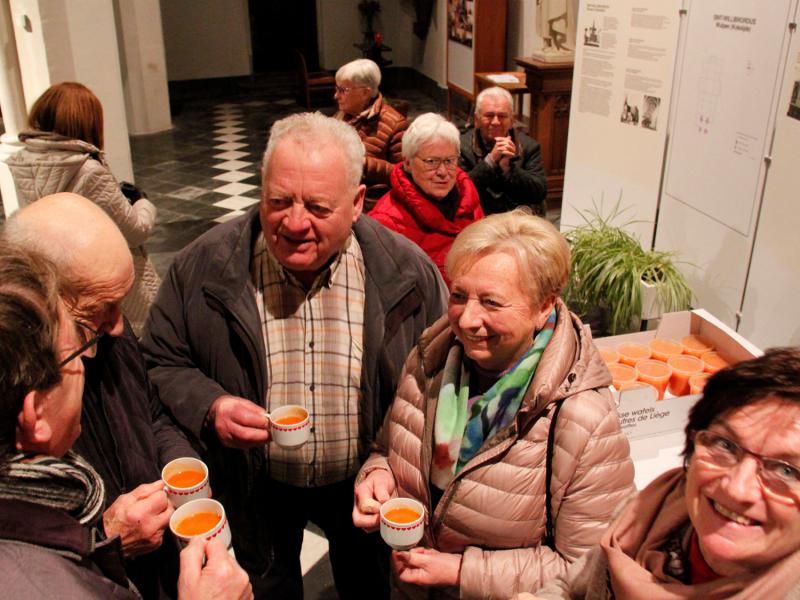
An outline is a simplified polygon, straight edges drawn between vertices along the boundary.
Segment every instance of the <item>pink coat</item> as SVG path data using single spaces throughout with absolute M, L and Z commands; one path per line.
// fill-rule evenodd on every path
M 359 471 L 358 483 L 374 469 L 388 469 L 395 478 L 399 496 L 418 498 L 429 511 L 422 545 L 462 555 L 459 589 L 435 589 L 430 597 L 509 598 L 520 591 L 531 591 L 566 571 L 568 566 L 598 542 L 615 509 L 633 493 L 633 466 L 626 437 L 622 431 L 608 386 L 612 379 L 593 344 L 589 330 L 559 301 L 556 327 L 513 424 L 486 442 L 446 489 L 435 511 L 431 512 L 429 483 L 432 448 L 432 431 L 446 354 L 456 341 L 445 316 L 425 331 L 407 359 L 394 399 L 375 443 L 377 449 Z M 564 400 L 556 425 L 551 489 L 556 552 L 541 543 L 545 527 L 545 455 L 554 401 Z M 418 590 L 403 586 L 394 595 L 416 597 Z
M 447 220 L 435 205 L 424 196 L 405 171 L 401 163 L 394 167 L 390 177 L 392 189 L 380 199 L 369 215 L 387 227 L 403 235 L 421 247 L 435 263 L 449 286 L 449 281 L 445 274 L 444 267 L 445 259 L 455 238 L 466 226 L 484 217 L 477 190 L 467 174 L 458 168 L 455 186 L 459 194 L 460 202 L 453 221 Z

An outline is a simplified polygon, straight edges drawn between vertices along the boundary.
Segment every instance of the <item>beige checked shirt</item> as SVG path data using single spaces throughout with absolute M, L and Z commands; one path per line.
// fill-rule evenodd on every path
M 266 352 L 267 381 L 266 404 L 268 412 L 287 404 L 299 404 L 308 410 L 312 424 L 310 441 L 299 449 L 282 449 L 271 443 L 266 446 L 268 469 L 272 479 L 291 485 L 313 487 L 338 482 L 356 474 L 359 468 L 359 422 L 365 298 L 365 270 L 360 246 L 352 233 L 345 248 L 328 269 L 319 275 L 308 291 L 270 254 L 262 233 L 255 243 L 251 275 L 255 288 Z

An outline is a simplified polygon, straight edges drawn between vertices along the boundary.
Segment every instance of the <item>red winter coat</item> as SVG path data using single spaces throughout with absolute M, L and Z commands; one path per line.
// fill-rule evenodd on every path
M 423 249 L 438 267 L 446 283 L 450 283 L 445 273 L 444 266 L 445 259 L 456 236 L 468 225 L 484 217 L 477 190 L 467 174 L 459 168 L 457 172 L 455 188 L 459 192 L 460 203 L 455 213 L 453 221 L 449 221 L 431 201 L 423 195 L 419 187 L 411 181 L 402 164 L 397 164 L 390 175 L 392 189 L 380 199 L 369 215 L 387 227 L 405 236 Z

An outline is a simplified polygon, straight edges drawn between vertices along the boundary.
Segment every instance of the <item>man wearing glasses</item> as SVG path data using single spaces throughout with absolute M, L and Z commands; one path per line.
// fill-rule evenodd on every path
M 88 200 L 77 195 L 64 193 L 45 197 L 16 212 L 6 223 L 4 238 L 22 247 L 42 253 L 57 266 L 60 293 L 74 321 L 84 360 L 86 376 L 81 415 L 81 434 L 73 447 L 100 473 L 108 494 L 102 521 L 107 536 L 120 535 L 126 560 L 126 572 L 145 598 L 159 597 L 160 587 L 174 594 L 178 569 L 178 554 L 174 539 L 163 535 L 172 511 L 160 479 L 160 467 L 173 458 L 197 455 L 163 407 L 149 380 L 137 341 L 119 306 L 133 283 L 133 265 L 131 253 L 120 231 L 103 210 Z
M 364 145 L 366 153 L 362 181 L 367 187 L 365 199 L 365 211 L 370 211 L 376 201 L 389 189 L 391 171 L 394 165 L 402 160 L 401 145 L 403 135 L 408 126 L 407 118 L 389 104 L 378 89 L 381 81 L 381 73 L 377 63 L 368 59 L 358 59 L 341 66 L 336 74 L 336 88 L 334 97 L 338 106 L 338 111 L 334 117 L 345 121 L 356 129 Z
M 389 552 L 378 536 L 354 528 L 351 517 L 354 481 L 392 399 L 404 361 L 420 334 L 444 312 L 446 294 L 434 265 L 412 244 L 361 215 L 365 186 L 360 183 L 365 150 L 356 132 L 347 124 L 315 112 L 285 117 L 273 124 L 263 161 L 261 203 L 246 214 L 211 229 L 176 256 L 153 306 L 143 340 L 151 377 L 179 422 L 206 448 L 215 496 L 223 502 L 229 517 L 236 555 L 250 575 L 256 597 L 300 599 L 303 595 L 300 555 L 305 525 L 310 521 L 320 527 L 327 537 L 335 585 L 341 598 L 382 598 L 388 594 L 387 573 L 381 573 L 377 557 Z M 269 413 L 286 404 L 302 405 L 310 415 L 311 438 L 299 448 L 287 449 L 271 443 Z
M 535 215 L 546 216 L 546 179 L 541 159 L 540 144 L 513 126 L 512 98 L 509 92 L 499 87 L 490 87 L 478 94 L 475 104 L 474 127 L 462 134 L 460 146 L 460 165 L 469 175 L 478 190 L 482 207 L 486 214 L 506 212 L 520 206 L 529 206 Z

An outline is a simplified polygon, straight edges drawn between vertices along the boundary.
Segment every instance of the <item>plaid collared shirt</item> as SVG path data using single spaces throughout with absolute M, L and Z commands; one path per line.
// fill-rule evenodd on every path
M 362 396 L 361 383 L 365 296 L 365 270 L 360 246 L 352 233 L 345 248 L 329 267 L 317 277 L 308 291 L 271 256 L 262 233 L 254 246 L 251 276 L 255 287 L 266 352 L 267 381 L 266 404 L 268 412 L 289 403 L 304 406 L 310 414 L 312 432 L 309 441 L 299 449 L 285 450 L 270 442 L 265 448 L 270 476 L 277 481 L 296 486 L 313 487 L 338 482 L 356 474 L 359 468 L 359 416 Z

